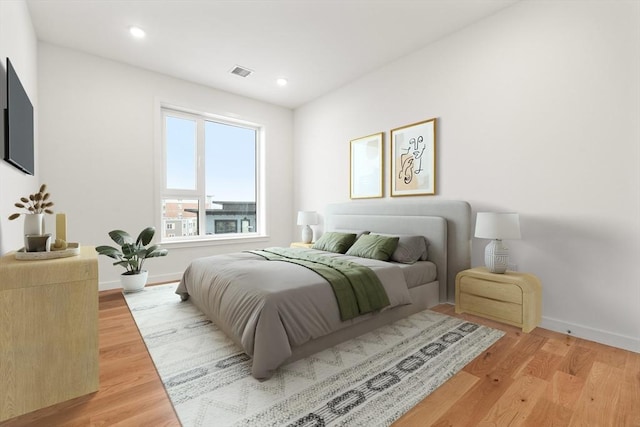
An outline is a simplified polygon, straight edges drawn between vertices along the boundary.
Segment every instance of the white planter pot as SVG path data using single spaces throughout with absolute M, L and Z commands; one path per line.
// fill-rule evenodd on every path
M 24 215 L 24 235 L 44 235 L 44 216 L 43 212 L 38 214 L 28 214 Z
M 147 281 L 148 275 L 148 271 L 144 270 L 137 274 L 121 274 L 121 284 L 124 292 L 138 292 L 144 289 Z

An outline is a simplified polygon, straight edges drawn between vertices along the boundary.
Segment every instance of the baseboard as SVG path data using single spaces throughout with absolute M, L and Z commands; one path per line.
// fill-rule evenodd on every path
M 103 291 L 117 289 L 121 288 L 121 285 L 119 281 L 110 281 L 108 282 L 100 282 L 99 285 L 99 291 Z
M 542 328 L 588 340 L 634 352 L 640 353 L 640 339 L 633 337 L 618 334 L 581 325 L 571 323 L 547 317 L 543 317 L 540 326 Z
M 583 339 L 588 340 L 634 352 L 640 353 L 640 339 L 584 326 L 571 323 L 547 317 L 543 317 L 539 327 L 563 334 L 564 335 L 568 334 Z M 451 303 L 447 304 L 456 305 Z
M 177 281 L 181 279 L 183 272 L 178 272 L 176 273 L 163 274 L 153 275 L 149 275 L 147 283 L 150 284 L 163 283 Z M 121 284 L 119 280 L 114 281 L 99 282 L 99 291 L 103 291 L 117 289 L 121 289 Z

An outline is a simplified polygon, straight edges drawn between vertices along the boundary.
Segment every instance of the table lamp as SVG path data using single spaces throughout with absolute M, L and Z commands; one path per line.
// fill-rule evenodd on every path
M 313 231 L 310 226 L 318 224 L 318 217 L 317 212 L 313 211 L 298 211 L 297 224 L 299 225 L 303 225 L 302 234 L 302 243 L 311 243 L 313 239 Z
M 485 264 L 490 272 L 502 274 L 507 270 L 509 259 L 508 248 L 503 244 L 502 240 L 511 239 L 521 239 L 520 233 L 519 216 L 517 213 L 504 213 L 478 212 L 476 218 L 475 237 L 480 238 L 493 239 L 485 248 Z

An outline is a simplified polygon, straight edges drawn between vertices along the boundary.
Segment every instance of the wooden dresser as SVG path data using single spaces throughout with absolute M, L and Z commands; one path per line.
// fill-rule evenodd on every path
M 490 273 L 484 266 L 461 271 L 456 277 L 455 309 L 456 313 L 469 313 L 516 326 L 521 327 L 524 332 L 530 332 L 541 322 L 541 286 L 538 278 L 531 274 L 508 271 L 503 274 Z
M 15 259 L 13 252 L 0 258 L 0 421 L 83 395 L 97 391 L 99 384 L 98 349 L 98 270 L 97 255 L 93 247 L 82 247 L 80 255 L 66 258 L 28 261 Z

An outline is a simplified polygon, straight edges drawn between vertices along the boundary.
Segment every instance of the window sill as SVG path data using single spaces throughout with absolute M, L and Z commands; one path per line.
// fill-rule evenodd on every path
M 206 237 L 189 239 L 169 240 L 160 242 L 163 248 L 169 249 L 199 247 L 210 246 L 246 244 L 269 241 L 270 236 L 266 235 L 240 236 L 235 235 L 227 237 Z

